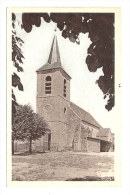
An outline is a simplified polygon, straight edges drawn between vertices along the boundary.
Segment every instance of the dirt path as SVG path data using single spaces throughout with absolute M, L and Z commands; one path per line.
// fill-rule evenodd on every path
M 114 153 L 86 153 L 66 152 L 49 152 L 51 153 L 46 153 L 27 155 L 19 155 L 14 155 L 12 159 L 13 164 L 12 165 L 12 178 L 13 180 L 36 181 L 55 181 L 76 180 L 85 180 L 97 178 L 100 179 L 100 178 L 111 180 L 114 176 Z

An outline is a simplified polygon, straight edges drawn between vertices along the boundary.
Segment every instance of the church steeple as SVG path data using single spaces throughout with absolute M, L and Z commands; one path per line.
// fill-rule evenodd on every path
M 57 62 L 58 62 L 58 63 L 61 67 L 61 63 L 59 49 L 56 35 L 54 35 L 54 36 L 51 48 L 50 53 L 48 60 L 49 65 L 50 64 L 53 64 Z
M 67 77 L 67 78 L 71 79 L 71 78 L 68 74 L 63 68 L 61 63 L 60 54 L 59 50 L 58 43 L 56 35 L 54 35 L 54 36 L 51 47 L 48 59 L 46 64 L 44 65 L 35 72 L 39 73 L 41 72 L 43 73 L 45 71 L 49 71 L 53 70 L 57 71 L 58 70 L 62 72 L 63 73 L 64 71 L 64 73 Z

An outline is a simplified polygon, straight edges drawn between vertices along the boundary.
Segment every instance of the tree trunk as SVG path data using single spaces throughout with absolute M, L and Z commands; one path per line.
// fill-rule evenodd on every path
M 32 138 L 30 138 L 29 147 L 29 152 L 31 155 L 32 151 Z
M 12 155 L 14 155 L 14 140 L 12 140 Z

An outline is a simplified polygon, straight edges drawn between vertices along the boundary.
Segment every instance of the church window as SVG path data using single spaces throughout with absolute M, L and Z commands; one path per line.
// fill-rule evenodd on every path
M 64 113 L 66 113 L 66 108 L 64 106 Z
M 66 96 L 66 80 L 64 78 L 64 91 L 63 94 L 65 98 Z
M 45 82 L 45 93 L 47 94 L 51 94 L 51 77 L 49 76 L 47 76 Z

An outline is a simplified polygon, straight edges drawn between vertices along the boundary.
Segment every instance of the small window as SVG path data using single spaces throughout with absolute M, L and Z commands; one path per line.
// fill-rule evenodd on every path
M 64 113 L 66 113 L 66 108 L 64 106 Z
M 51 94 L 51 77 L 49 76 L 47 76 L 45 80 L 45 94 Z
M 63 92 L 63 96 L 66 97 L 66 80 L 64 78 L 64 87 Z

